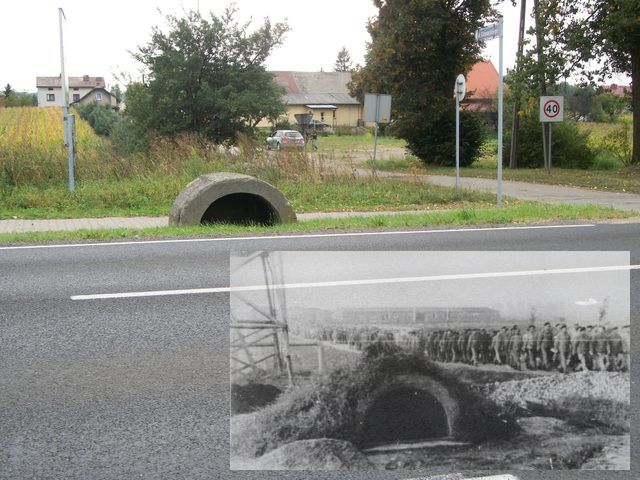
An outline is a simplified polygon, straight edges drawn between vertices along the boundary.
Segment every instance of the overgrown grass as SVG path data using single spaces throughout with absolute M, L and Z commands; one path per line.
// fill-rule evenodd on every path
M 338 135 L 320 136 L 318 139 L 318 145 L 320 150 L 337 150 L 341 151 L 352 150 L 372 150 L 374 142 L 374 135 L 370 133 L 356 135 Z M 378 136 L 378 148 L 403 148 L 406 144 L 405 140 L 389 136 Z
M 598 190 L 634 193 L 640 193 L 640 167 L 625 167 L 604 147 L 605 137 L 620 127 L 620 122 L 628 122 L 629 118 L 624 117 L 617 123 L 603 123 L 579 122 L 580 129 L 590 132 L 589 141 L 590 147 L 597 151 L 596 162 L 591 170 L 553 168 L 550 176 L 545 169 L 517 169 L 503 168 L 503 179 L 509 180 L 578 187 Z M 482 150 L 480 158 L 469 167 L 461 168 L 461 176 L 495 179 L 497 167 L 497 134 L 488 135 Z M 411 155 L 401 158 L 378 161 L 377 168 L 388 171 L 409 172 L 416 174 L 455 175 L 455 168 L 426 165 Z M 369 166 L 367 162 L 362 162 L 361 166 Z
M 459 403 L 459 414 L 454 423 L 454 436 L 462 440 L 477 442 L 493 438 L 506 439 L 517 433 L 519 429 L 513 417 L 500 411 L 498 407 L 476 394 L 463 384 L 417 354 L 396 353 L 373 358 L 362 358 L 356 365 L 337 368 L 325 377 L 314 380 L 310 385 L 290 391 L 280 396 L 275 404 L 247 417 L 232 419 L 231 448 L 233 454 L 246 458 L 258 457 L 286 443 L 298 440 L 318 438 L 331 438 L 349 441 L 359 446 L 364 443 L 362 424 L 364 411 L 362 402 L 372 400 L 374 395 L 385 382 L 393 382 L 399 375 L 414 374 L 425 376 L 440 382 Z
M 156 175 L 145 178 L 136 177 L 129 179 L 88 181 L 80 183 L 72 195 L 65 184 L 59 184 L 42 188 L 29 185 L 11 189 L 0 195 L 2 202 L 0 208 L 0 218 L 62 218 L 120 216 L 154 216 L 167 215 L 173 202 L 178 194 L 194 177 L 185 175 Z M 272 183 L 283 192 L 292 204 L 296 212 L 413 210 L 428 210 L 469 206 L 487 207 L 493 204 L 493 195 L 466 191 L 457 194 L 450 188 L 427 184 L 417 181 L 380 178 L 376 180 L 335 176 L 323 180 L 279 178 L 273 179 Z
M 221 224 L 192 227 L 171 227 L 135 229 L 87 230 L 64 232 L 36 232 L 0 234 L 0 243 L 27 243 L 57 241 L 115 240 L 124 239 L 185 238 L 254 235 L 270 235 L 318 232 L 381 229 L 408 229 L 444 226 L 511 225 L 522 223 L 541 222 L 560 222 L 600 219 L 620 219 L 632 217 L 634 213 L 590 205 L 553 205 L 531 202 L 522 202 L 517 204 L 500 208 L 487 208 L 479 209 L 471 207 L 460 209 L 419 214 L 399 214 L 386 216 L 360 217 L 351 217 L 338 219 L 326 218 L 270 227 L 258 226 L 244 226 Z

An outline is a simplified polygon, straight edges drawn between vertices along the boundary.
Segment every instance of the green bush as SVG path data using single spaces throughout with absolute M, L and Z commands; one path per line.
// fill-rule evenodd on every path
M 455 130 L 455 109 L 449 109 L 416 126 L 408 131 L 405 125 L 403 137 L 407 140 L 407 147 L 411 153 L 426 163 L 444 166 L 455 166 L 456 145 Z M 460 166 L 465 167 L 470 165 L 479 158 L 480 151 L 486 135 L 485 126 L 480 117 L 477 113 L 462 110 L 460 114 Z
M 149 140 L 148 135 L 144 128 L 134 121 L 126 115 L 112 125 L 110 136 L 114 150 L 117 154 L 124 155 L 140 152 L 148 152 L 149 148 Z
M 106 136 L 110 135 L 115 125 L 118 123 L 119 119 L 118 115 L 111 107 L 94 102 L 90 102 L 85 104 L 79 104 L 76 108 L 81 118 L 87 121 L 98 135 Z
M 631 128 L 627 122 L 622 122 L 619 126 L 606 135 L 602 140 L 602 148 L 618 160 L 625 166 L 630 166 L 634 164 L 632 139 L 631 138 Z
M 588 142 L 589 133 L 580 131 L 576 122 L 571 120 L 566 120 L 562 122 L 554 123 L 552 127 L 552 167 L 589 169 L 595 162 L 597 152 L 589 147 Z M 540 168 L 544 166 L 544 160 L 542 140 L 542 129 L 537 110 L 527 110 L 520 118 L 520 126 L 518 138 L 518 168 Z M 504 131 L 504 155 L 503 165 L 508 166 L 510 162 L 510 150 L 512 134 L 511 126 L 507 124 Z

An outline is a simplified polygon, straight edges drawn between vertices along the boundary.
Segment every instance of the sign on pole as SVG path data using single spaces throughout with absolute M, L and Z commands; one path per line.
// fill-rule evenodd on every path
M 383 94 L 365 93 L 365 97 L 363 118 L 365 122 L 386 123 L 390 122 L 391 112 L 391 95 Z
M 540 110 L 539 109 L 540 122 L 547 123 L 549 124 L 548 153 L 548 159 L 546 167 L 549 174 L 551 173 L 552 157 L 552 123 L 563 121 L 564 113 L 564 96 L 541 96 L 539 104 Z
M 564 100 L 564 96 L 541 96 L 539 104 L 540 106 L 540 122 L 562 122 L 564 115 L 563 106 Z
M 378 125 L 380 122 L 385 123 L 389 123 L 391 116 L 391 95 L 385 94 L 365 93 L 365 97 L 363 117 L 365 122 L 374 122 L 374 146 L 372 158 L 372 166 L 375 170 L 378 130 Z
M 501 16 L 497 23 L 476 30 L 475 35 L 477 41 L 486 41 L 499 38 L 499 61 L 498 108 L 498 154 L 497 177 L 498 182 L 497 189 L 497 206 L 502 207 L 502 160 L 503 154 L 502 150 L 503 122 L 503 19 Z
M 463 74 L 459 74 L 456 79 L 455 85 L 456 107 L 456 193 L 459 193 L 460 188 L 459 157 L 459 140 L 460 136 L 459 121 L 459 103 L 464 99 L 466 92 L 466 80 Z
M 476 31 L 475 36 L 477 41 L 486 41 L 494 39 L 501 35 L 501 31 L 500 27 L 501 21 L 500 22 L 481 28 Z

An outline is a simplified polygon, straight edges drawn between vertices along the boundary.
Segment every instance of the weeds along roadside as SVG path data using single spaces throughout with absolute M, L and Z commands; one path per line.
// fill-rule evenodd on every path
M 418 206 L 428 209 L 470 202 L 490 205 L 489 195 L 464 193 L 458 196 L 449 189 L 438 187 L 424 188 L 417 178 L 406 181 L 357 177 L 354 162 L 337 161 L 334 154 L 309 154 L 297 151 L 265 151 L 260 141 L 241 135 L 236 147 L 225 147 L 213 144 L 193 135 L 183 135 L 170 139 L 159 137 L 151 139 L 147 153 L 118 155 L 107 138 L 96 136 L 84 121 L 79 119 L 76 193 L 70 195 L 67 190 L 66 151 L 62 145 L 61 123 L 55 108 L 30 112 L 29 126 L 36 119 L 49 125 L 50 135 L 45 137 L 23 125 L 20 133 L 26 137 L 22 142 L 6 141 L 0 145 L 0 210 L 4 217 L 37 218 L 73 216 L 138 215 L 165 215 L 178 193 L 189 182 L 205 172 L 228 171 L 253 175 L 279 187 L 299 211 L 412 209 Z

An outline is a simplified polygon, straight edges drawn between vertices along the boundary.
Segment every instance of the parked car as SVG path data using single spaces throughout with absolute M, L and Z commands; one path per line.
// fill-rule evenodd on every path
M 311 122 L 309 125 L 309 129 L 311 129 L 315 128 L 317 132 L 322 133 L 333 133 L 333 127 L 330 125 L 314 119 L 315 120 L 311 120 Z
M 266 146 L 268 150 L 273 149 L 279 150 L 285 148 L 305 148 L 305 140 L 300 132 L 293 130 L 277 130 L 270 135 L 266 140 Z

